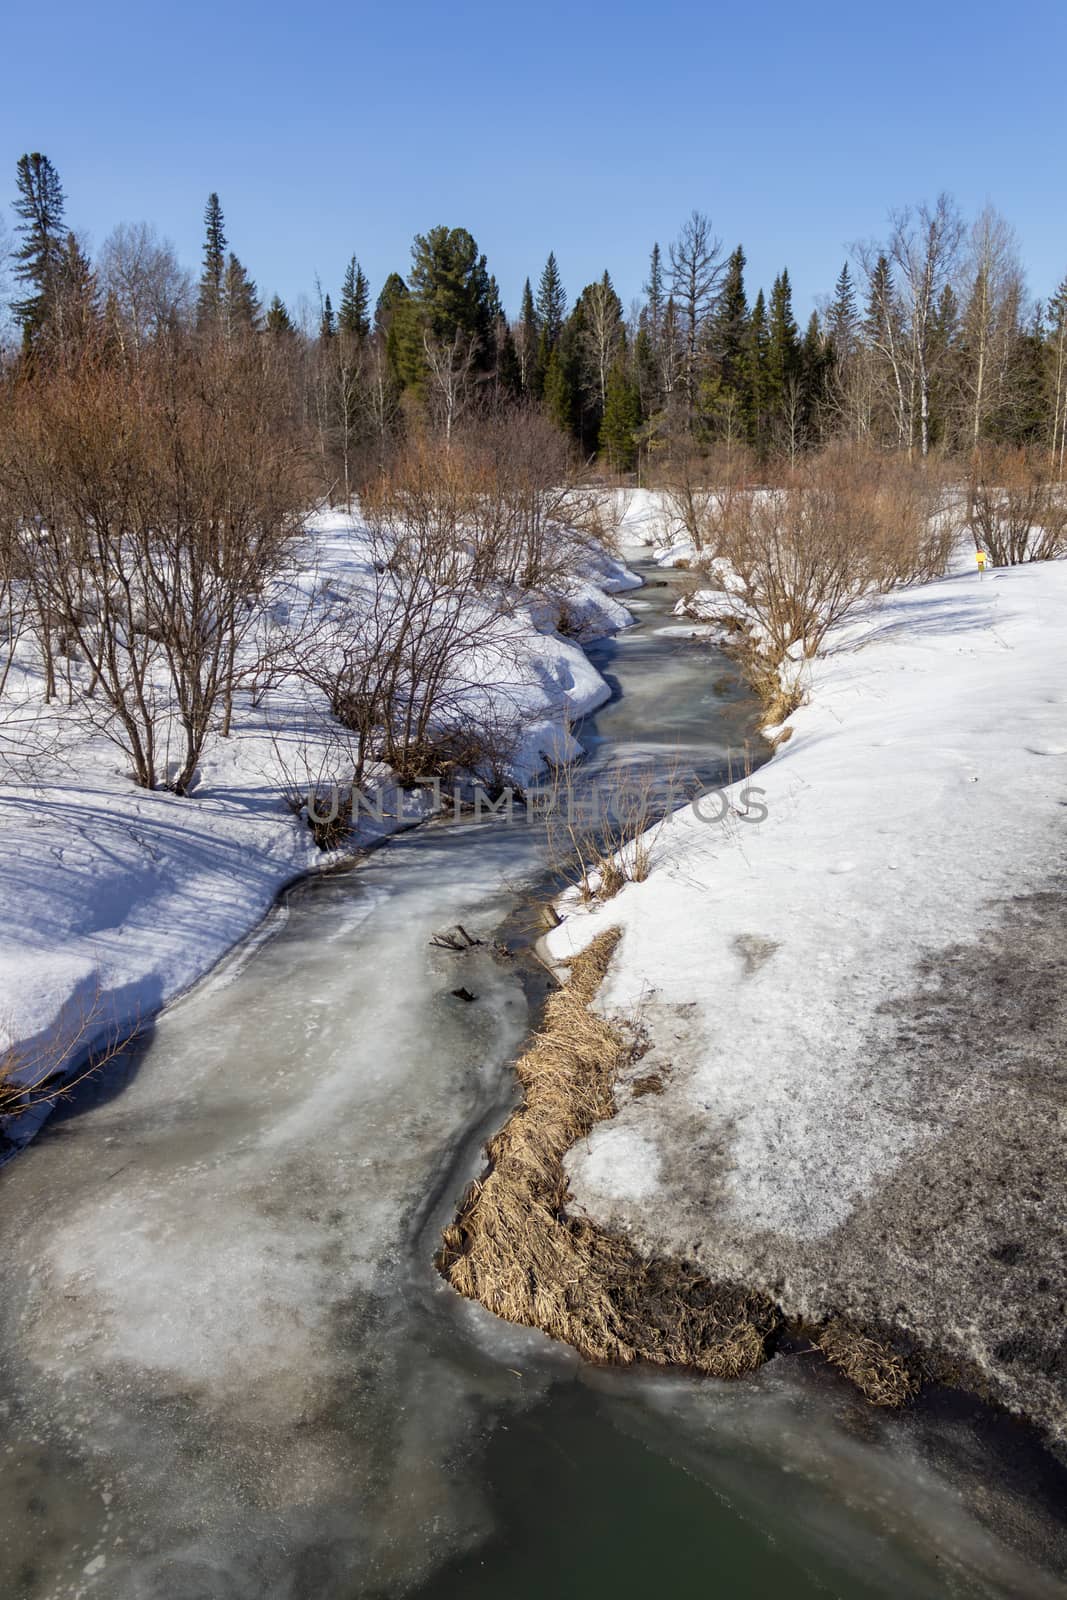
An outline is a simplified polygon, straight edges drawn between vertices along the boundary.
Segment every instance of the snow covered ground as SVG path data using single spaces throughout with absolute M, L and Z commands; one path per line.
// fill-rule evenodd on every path
M 334 749 L 325 696 L 287 679 L 254 705 L 249 694 L 239 696 L 231 737 L 211 739 L 191 798 L 134 787 L 120 751 L 71 712 L 52 710 L 36 725 L 33 740 L 50 751 L 28 767 L 0 770 L 0 1052 L 13 1045 L 39 1063 L 61 1046 L 130 1029 L 195 981 L 266 914 L 279 890 L 294 877 L 329 863 L 284 799 L 302 774 L 344 779 L 341 744 Z M 568 725 L 609 698 L 609 688 L 574 641 L 553 632 L 560 606 L 531 596 L 512 610 L 492 637 L 479 633 L 477 661 L 455 661 L 457 679 L 471 684 L 471 715 L 522 724 L 522 738 L 510 765 L 520 783 L 542 766 L 542 752 L 577 753 Z M 331 512 L 314 518 L 297 580 L 278 616 L 297 615 L 304 599 L 367 580 L 370 550 L 356 518 Z M 570 621 L 591 637 L 626 625 L 631 617 L 610 592 L 633 588 L 639 580 L 605 556 L 563 593 Z M 386 789 L 383 823 L 364 818 L 358 843 L 417 819 L 425 802 L 410 796 L 404 817 L 386 771 L 377 772 Z M 17 660 L 7 694 L 37 715 L 41 682 L 28 655 Z M 20 1133 L 32 1132 L 33 1119 L 22 1119 Z
M 663 1093 L 619 1094 L 619 1111 L 569 1158 L 576 1201 L 603 1224 L 629 1230 L 648 1248 L 701 1259 L 712 1272 L 766 1288 L 794 1315 L 845 1313 L 943 1354 L 1000 1397 L 1067 1436 L 1063 1349 L 1067 1217 L 1064 911 L 1067 907 L 1067 563 L 1043 563 L 977 576 L 971 555 L 945 580 L 895 593 L 834 630 L 824 654 L 806 666 L 808 700 L 790 719 L 791 737 L 753 778 L 765 810 L 706 822 L 685 809 L 658 835 L 653 873 L 593 912 L 572 905 L 547 947 L 562 959 L 611 924 L 625 929 L 601 1004 L 642 1024 L 651 1045 L 632 1073 L 663 1076 Z M 631 533 L 668 547 L 652 496 L 637 494 L 627 512 Z

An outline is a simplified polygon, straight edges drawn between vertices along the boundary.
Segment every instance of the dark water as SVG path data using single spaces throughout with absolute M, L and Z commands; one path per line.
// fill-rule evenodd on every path
M 431 1267 L 439 1232 L 515 1094 L 510 1066 L 530 1025 L 530 989 L 520 961 L 434 950 L 430 935 L 458 921 L 486 941 L 516 929 L 550 869 L 540 829 L 466 823 L 426 828 L 396 839 L 354 871 L 300 886 L 275 917 L 272 937 L 236 955 L 159 1021 L 152 1035 L 0 1175 L 0 1600 L 347 1600 L 376 1595 L 468 1596 L 893 1596 L 1053 1596 L 1059 1481 L 1023 1435 L 1001 1430 L 968 1404 L 883 1418 L 804 1356 L 775 1361 L 738 1386 L 659 1374 L 593 1371 L 536 1333 L 504 1324 L 451 1293 Z M 703 642 L 669 631 L 673 589 L 647 589 L 638 598 L 640 626 L 590 652 L 620 692 L 580 733 L 590 752 L 584 782 L 636 766 L 716 783 L 741 770 L 754 707 L 732 670 Z

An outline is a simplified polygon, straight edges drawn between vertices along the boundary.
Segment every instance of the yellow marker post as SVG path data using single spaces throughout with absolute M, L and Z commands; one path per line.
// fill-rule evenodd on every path
M 988 558 L 986 554 L 983 550 L 979 549 L 976 552 L 976 559 L 980 578 L 984 574 L 987 566 Z

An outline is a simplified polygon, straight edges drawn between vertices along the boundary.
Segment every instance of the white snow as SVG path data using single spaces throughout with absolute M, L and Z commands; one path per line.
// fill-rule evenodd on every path
M 979 575 L 964 558 L 946 580 L 896 592 L 832 633 L 824 654 L 804 667 L 809 700 L 788 721 L 793 735 L 749 782 L 762 793 L 767 819 L 703 823 L 686 808 L 658 836 L 654 871 L 592 913 L 572 907 L 546 944 L 553 958 L 566 958 L 604 926 L 621 925 L 625 934 L 601 996 L 605 1008 L 642 1019 L 654 1047 L 645 1061 L 667 1067 L 666 1092 L 629 1101 L 570 1158 L 577 1200 L 602 1221 L 670 1226 L 671 1207 L 684 1207 L 697 1162 L 717 1169 L 723 1225 L 809 1239 L 826 1236 L 927 1131 L 904 1079 L 871 1083 L 857 1058 L 857 1041 L 890 1037 L 884 1004 L 916 990 L 919 952 L 972 939 L 993 921 L 993 902 L 1040 887 L 1064 858 L 1067 787 L 1067 563 L 1041 563 Z
M 4 728 L 10 746 L 12 730 L 50 751 L 32 765 L 0 768 L 0 1051 L 13 1044 L 45 1058 L 56 1040 L 65 1043 L 83 1028 L 98 1037 L 142 1022 L 207 971 L 264 916 L 286 881 L 326 863 L 305 825 L 286 807 L 284 791 L 300 773 L 345 779 L 340 747 L 333 749 L 325 698 L 287 679 L 255 706 L 247 693 L 239 697 L 230 738 L 211 738 L 192 797 L 136 788 L 126 772 L 121 751 L 62 705 L 42 711 L 39 676 L 28 653 L 17 658 L 7 693 L 20 702 L 19 721 Z M 522 726 L 510 772 L 522 783 L 542 768 L 546 753 L 556 760 L 580 753 L 569 726 L 609 698 L 610 690 L 577 643 L 553 632 L 564 604 L 572 627 L 588 638 L 626 625 L 630 614 L 611 594 L 640 581 L 605 555 L 552 600 L 525 597 L 455 665 L 457 680 L 467 684 L 466 714 Z M 313 518 L 299 576 L 272 610 L 279 625 L 339 585 L 358 586 L 370 573 L 367 539 L 356 516 L 332 511 Z M 419 818 L 426 802 L 398 795 L 381 767 L 375 775 L 386 791 L 383 823 L 364 817 L 359 843 Z

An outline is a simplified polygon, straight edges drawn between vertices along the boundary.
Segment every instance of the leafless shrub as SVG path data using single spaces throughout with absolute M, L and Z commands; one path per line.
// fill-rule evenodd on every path
M 371 526 L 390 530 L 393 568 L 403 568 L 413 549 L 420 570 L 433 555 L 438 579 L 453 585 L 469 578 L 479 588 L 496 585 L 529 591 L 550 591 L 571 577 L 603 530 L 575 526 L 591 513 L 590 497 L 577 489 L 570 445 L 553 425 L 535 409 L 513 409 L 489 414 L 456 429 L 451 436 L 418 435 L 393 455 L 377 478 L 365 487 L 360 501 Z
M 0 494 L 15 510 L 48 698 L 56 693 L 59 654 L 68 690 L 90 721 L 127 753 L 136 783 L 153 788 L 164 776 L 175 792 L 186 793 L 210 730 L 228 731 L 242 645 L 254 627 L 264 586 L 279 570 L 301 522 L 308 486 L 302 441 L 288 423 L 278 392 L 284 380 L 272 350 L 251 340 L 152 347 L 135 367 L 95 357 L 26 374 L 7 388 L 0 462 Z M 164 773 L 171 748 L 178 754 Z
M 977 545 L 986 551 L 994 565 L 1003 566 L 1054 559 L 1067 554 L 1067 491 L 1045 454 L 1026 450 L 987 450 L 975 455 L 970 488 L 970 521 Z
M 830 450 L 784 473 L 775 487 L 733 496 L 718 519 L 716 537 L 719 550 L 737 577 L 738 608 L 756 621 L 761 650 L 776 664 L 798 646 L 807 657 L 818 652 L 829 630 L 846 617 L 865 596 L 944 571 L 958 532 L 942 480 L 927 468 L 843 448 Z
M 754 460 L 747 450 L 735 447 L 716 451 L 704 456 L 689 454 L 671 462 L 664 476 L 662 491 L 672 535 L 685 535 L 699 556 L 713 557 L 721 554 L 722 530 L 733 521 L 739 503 L 749 492 L 754 479 Z
M 98 1071 L 124 1049 L 137 1032 L 137 1025 L 121 1026 L 109 1017 L 105 997 L 98 978 L 90 995 L 73 997 L 63 1008 L 58 1019 L 38 1044 L 12 1045 L 0 1052 L 0 1128 L 42 1104 L 52 1104 Z

